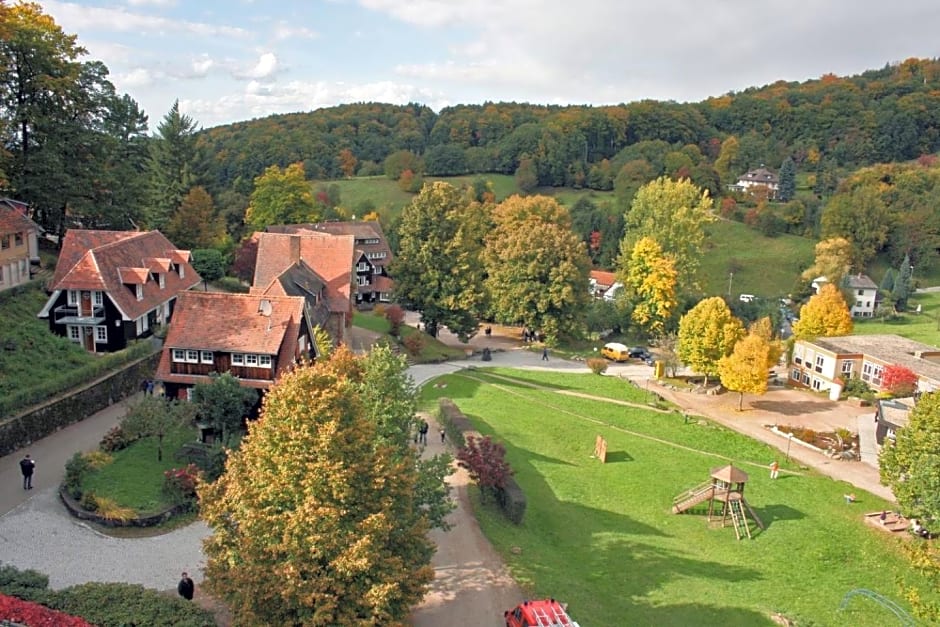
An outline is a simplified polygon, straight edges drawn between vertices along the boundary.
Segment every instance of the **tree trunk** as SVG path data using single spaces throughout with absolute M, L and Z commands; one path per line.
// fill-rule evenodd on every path
M 743 400 L 744 394 L 743 392 L 739 392 L 739 412 L 744 410 L 743 409 Z
M 162 443 L 163 437 L 162 435 L 158 435 L 158 461 L 162 461 Z

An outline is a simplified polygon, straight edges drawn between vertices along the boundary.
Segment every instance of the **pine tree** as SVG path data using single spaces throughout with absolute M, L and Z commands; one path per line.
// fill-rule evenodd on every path
M 148 228 L 161 229 L 172 218 L 190 189 L 197 184 L 197 169 L 198 156 L 195 140 L 197 124 L 191 117 L 180 113 L 179 102 L 175 101 L 170 110 L 164 117 L 157 129 L 157 135 L 151 145 L 150 169 L 151 173 L 151 197 L 148 224 Z
M 906 255 L 898 268 L 891 295 L 895 303 L 896 308 L 901 311 L 905 311 L 912 289 L 912 268 L 909 255 Z
M 779 174 L 779 182 L 777 200 L 784 202 L 788 202 L 794 198 L 796 187 L 796 168 L 793 160 L 788 157 L 783 162 Z

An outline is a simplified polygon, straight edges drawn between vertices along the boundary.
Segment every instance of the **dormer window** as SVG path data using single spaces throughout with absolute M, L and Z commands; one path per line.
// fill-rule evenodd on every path
M 179 276 L 181 279 L 185 278 L 185 273 L 184 266 L 182 263 L 178 264 L 178 272 Z
M 163 273 L 158 273 L 157 275 L 158 277 L 158 281 L 160 289 L 164 289 L 165 287 L 165 274 Z
M 103 292 L 99 291 L 93 291 L 92 293 L 93 297 L 93 301 L 94 305 L 98 307 L 103 306 Z
M 73 306 L 78 306 L 80 297 L 78 290 L 68 290 L 67 298 L 68 302 L 68 305 Z
M 136 286 L 135 284 L 136 292 L 136 299 L 139 301 L 143 300 L 144 297 L 143 286 L 144 285 L 138 284 Z

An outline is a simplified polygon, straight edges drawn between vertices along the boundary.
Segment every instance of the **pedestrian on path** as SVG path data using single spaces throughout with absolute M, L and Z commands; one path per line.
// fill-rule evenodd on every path
M 184 571 L 178 584 L 177 591 L 180 596 L 187 600 L 192 600 L 194 595 L 195 586 L 193 580 L 189 577 L 188 573 Z
M 420 427 L 419 432 L 419 443 L 422 444 L 427 445 L 427 435 L 429 431 L 429 425 L 427 421 L 423 420 Z
M 770 479 L 777 479 L 779 474 L 779 464 L 777 460 L 774 460 L 770 465 Z
M 549 360 L 548 355 L 548 351 L 547 347 L 543 347 L 541 359 L 544 361 L 548 361 Z
M 446 434 L 445 430 L 442 426 L 439 431 L 440 433 L 440 437 L 442 445 L 445 442 Z
M 28 490 L 32 489 L 32 478 L 35 467 L 35 461 L 31 458 L 29 454 L 26 454 L 24 458 L 19 462 L 23 479 L 23 489 Z

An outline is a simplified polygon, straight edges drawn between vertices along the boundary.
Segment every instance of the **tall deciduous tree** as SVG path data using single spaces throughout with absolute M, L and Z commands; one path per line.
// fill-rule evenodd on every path
M 238 380 L 229 373 L 224 373 L 205 383 L 199 383 L 193 388 L 192 400 L 199 419 L 210 424 L 220 433 L 223 444 L 230 447 L 240 433 L 245 417 L 258 400 L 258 390 L 241 386 Z
M 902 311 L 906 309 L 908 300 L 912 291 L 912 277 L 913 269 L 909 255 L 905 255 L 898 269 L 894 279 L 894 284 L 891 291 L 891 297 L 897 308 Z
M 416 504 L 417 471 L 411 459 L 400 456 L 394 446 L 377 445 L 376 428 L 360 398 L 358 382 L 361 370 L 356 358 L 341 348 L 329 360 L 296 369 L 284 376 L 269 392 L 261 419 L 251 424 L 242 448 L 230 455 L 225 472 L 216 483 L 200 485 L 201 513 L 214 532 L 205 542 L 207 588 L 227 601 L 241 625 L 295 625 L 398 624 L 404 621 L 433 578 L 430 561 L 434 548 L 427 536 L 428 519 Z
M 933 392 L 922 395 L 910 414 L 908 425 L 896 432 L 894 445 L 884 445 L 879 458 L 881 482 L 890 487 L 903 511 L 909 516 L 934 521 L 940 520 L 940 458 L 937 454 L 937 444 L 940 440 L 940 394 Z
M 676 291 L 677 277 L 674 261 L 670 255 L 665 255 L 657 242 L 651 238 L 645 236 L 636 243 L 625 268 L 621 268 L 621 274 L 633 307 L 631 315 L 633 322 L 649 335 L 658 336 L 664 333 L 678 303 Z
M 709 376 L 718 376 L 718 364 L 721 359 L 731 354 L 737 341 L 744 335 L 744 328 L 740 321 L 733 316 L 725 301 L 720 297 L 713 297 L 702 300 L 681 318 L 679 325 L 677 353 L 680 359 L 694 371 L 705 375 L 706 384 Z
M 793 324 L 793 332 L 795 337 L 799 339 L 811 339 L 817 337 L 832 337 L 848 335 L 852 333 L 853 323 L 849 309 L 840 290 L 834 284 L 826 283 L 819 290 L 818 294 L 812 296 L 808 302 L 801 307 L 799 320 Z
M 919 378 L 917 374 L 912 370 L 905 366 L 897 364 L 893 364 L 884 368 L 882 376 L 882 388 L 897 397 L 911 396 L 916 391 Z
M 815 247 L 815 257 L 814 264 L 801 273 L 804 280 L 810 281 L 821 276 L 826 278 L 833 285 L 841 285 L 843 279 L 851 269 L 854 257 L 854 249 L 852 243 L 844 237 L 835 237 L 819 241 Z
M 626 232 L 621 244 L 621 259 L 629 258 L 637 241 L 645 237 L 650 237 L 660 245 L 664 253 L 673 257 L 678 278 L 677 291 L 681 294 L 686 293 L 696 286 L 696 277 L 705 239 L 704 226 L 714 219 L 712 212 L 712 201 L 708 194 L 686 179 L 675 181 L 665 177 L 661 177 L 640 188 L 634 198 L 631 208 L 625 217 Z
M 476 332 L 485 301 L 481 255 L 485 234 L 489 228 L 489 206 L 470 201 L 462 191 L 445 182 L 435 182 L 424 187 L 416 198 L 403 209 L 399 230 L 399 251 L 389 270 L 396 283 L 396 297 L 405 307 L 420 312 L 428 334 L 435 336 L 441 326 L 446 326 L 465 341 Z
M 852 242 L 854 247 L 853 262 L 854 267 L 862 268 L 879 252 L 887 241 L 889 232 L 894 220 L 876 188 L 866 185 L 832 197 L 824 209 L 821 220 L 821 231 L 824 238 L 842 237 Z
M 149 228 L 162 229 L 178 210 L 185 196 L 198 182 L 198 154 L 195 135 L 198 125 L 191 117 L 180 112 L 178 101 L 174 101 L 173 105 L 157 127 L 157 134 L 151 144 L 151 194 Z
M 153 396 L 144 396 L 128 409 L 127 413 L 121 422 L 121 426 L 125 433 L 132 439 L 147 437 L 154 437 L 157 441 L 157 460 L 161 461 L 163 457 L 163 450 L 162 446 L 164 437 L 174 429 L 193 419 L 195 414 L 194 409 L 189 403 L 182 403 L 175 401 L 167 403 L 164 399 Z
M 739 411 L 743 410 L 743 401 L 745 393 L 761 395 L 765 393 L 768 385 L 768 367 L 771 356 L 771 347 L 767 340 L 757 334 L 750 333 L 736 343 L 731 355 L 721 358 L 718 363 L 718 370 L 721 382 L 725 388 L 739 393 Z
M 498 205 L 494 211 L 494 228 L 487 237 L 484 258 L 487 273 L 486 284 L 491 300 L 493 312 L 499 320 L 509 323 L 520 323 L 539 330 L 553 343 L 563 336 L 577 335 L 582 329 L 589 299 L 589 261 L 585 245 L 573 231 L 569 212 L 552 198 L 542 196 L 512 196 Z
M 201 185 L 193 188 L 184 196 L 178 209 L 166 225 L 163 233 L 178 247 L 189 250 L 222 247 L 227 238 L 224 221 L 217 215 L 211 195 Z
M 253 191 L 250 198 L 250 205 L 246 211 L 245 222 L 254 230 L 263 230 L 268 226 L 274 224 L 309 223 L 318 222 L 317 204 L 309 183 L 306 179 L 302 163 L 294 163 L 283 169 L 275 165 L 268 167 L 263 174 L 255 179 Z

